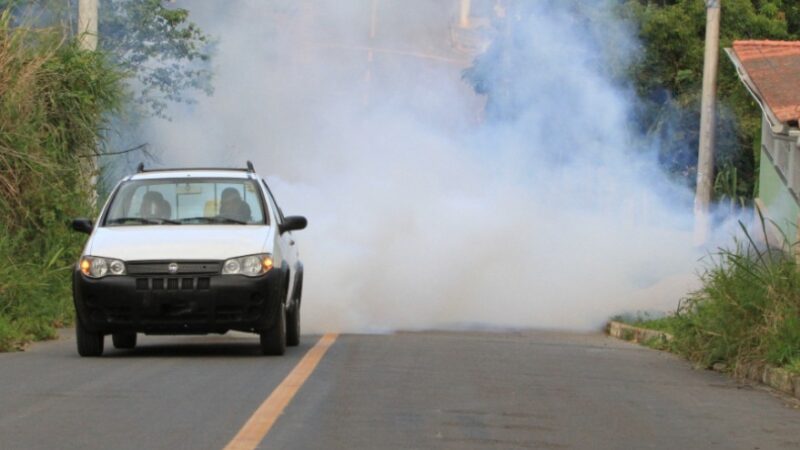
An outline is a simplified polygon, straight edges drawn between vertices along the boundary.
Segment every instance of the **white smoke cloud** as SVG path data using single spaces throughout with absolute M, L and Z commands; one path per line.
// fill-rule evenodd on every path
M 184 2 L 200 26 L 220 39 L 216 65 L 216 93 L 188 109 L 172 110 L 173 122 L 153 122 L 149 132 L 154 148 L 162 150 L 166 165 L 241 164 L 249 158 L 268 179 L 286 214 L 306 214 L 311 225 L 297 236 L 306 269 L 303 306 L 304 331 L 380 331 L 463 326 L 593 329 L 611 315 L 630 310 L 671 309 L 694 284 L 699 253 L 692 245 L 691 224 L 686 192 L 669 185 L 654 167 L 645 141 L 631 130 L 631 94 L 610 81 L 609 63 L 621 64 L 635 56 L 637 46 L 626 27 L 596 1 L 588 24 L 561 2 L 550 2 L 525 24 L 525 67 L 515 78 L 517 92 L 533 101 L 514 121 L 493 125 L 483 120 L 483 102 L 461 78 L 461 70 L 469 65 L 471 56 L 452 49 L 449 27 L 455 19 L 458 1 L 326 0 L 295 2 L 242 1 L 201 4 Z

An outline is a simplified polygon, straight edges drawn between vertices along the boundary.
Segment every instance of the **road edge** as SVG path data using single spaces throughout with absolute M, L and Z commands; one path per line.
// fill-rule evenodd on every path
M 784 369 L 763 364 L 748 364 L 740 368 L 741 378 L 763 384 L 783 393 L 800 399 L 800 375 L 793 374 Z M 640 344 L 650 344 L 654 341 L 664 343 L 671 341 L 674 336 L 665 332 L 633 326 L 616 321 L 610 321 L 606 326 L 605 330 L 608 335 L 615 338 Z M 725 372 L 726 366 L 714 364 L 710 369 L 719 372 Z
M 637 343 L 647 343 L 656 340 L 663 342 L 670 342 L 674 337 L 668 333 L 656 330 L 637 327 L 616 321 L 609 321 L 606 327 L 606 333 L 611 336 L 622 340 L 631 341 Z

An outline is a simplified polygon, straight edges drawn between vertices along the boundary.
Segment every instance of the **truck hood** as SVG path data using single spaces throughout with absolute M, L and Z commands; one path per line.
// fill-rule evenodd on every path
M 84 253 L 88 255 L 116 258 L 126 261 L 149 260 L 222 260 L 233 257 L 262 253 L 270 253 L 272 249 L 266 248 L 271 232 L 270 226 L 234 225 L 144 225 L 136 226 L 102 227 L 95 229 Z

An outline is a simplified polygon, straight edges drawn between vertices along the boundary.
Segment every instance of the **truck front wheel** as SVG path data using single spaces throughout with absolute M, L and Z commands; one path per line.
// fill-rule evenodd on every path
M 104 347 L 104 335 L 101 333 L 92 332 L 86 329 L 79 318 L 76 319 L 76 333 L 77 349 L 80 356 L 85 357 L 97 357 L 102 355 Z
M 264 355 L 279 356 L 285 354 L 286 344 L 286 312 L 283 302 L 278 306 L 278 315 L 274 320 L 273 324 L 268 330 L 260 332 L 260 342 L 261 350 Z

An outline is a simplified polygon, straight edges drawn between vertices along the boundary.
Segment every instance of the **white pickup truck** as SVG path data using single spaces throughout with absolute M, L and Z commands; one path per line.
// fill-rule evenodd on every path
M 305 228 L 308 220 L 301 216 L 284 216 L 264 179 L 257 175 L 249 161 L 246 169 L 171 169 L 147 170 L 140 164 L 137 173 L 123 179 L 114 189 L 95 223 L 88 219 L 73 219 L 72 229 L 91 234 L 73 273 L 73 296 L 77 313 L 76 328 L 78 353 L 82 356 L 100 356 L 103 352 L 105 335 L 111 334 L 115 348 L 135 348 L 137 334 L 195 334 L 224 333 L 235 330 L 259 334 L 262 353 L 282 356 L 287 346 L 299 345 L 303 269 L 293 231 Z

